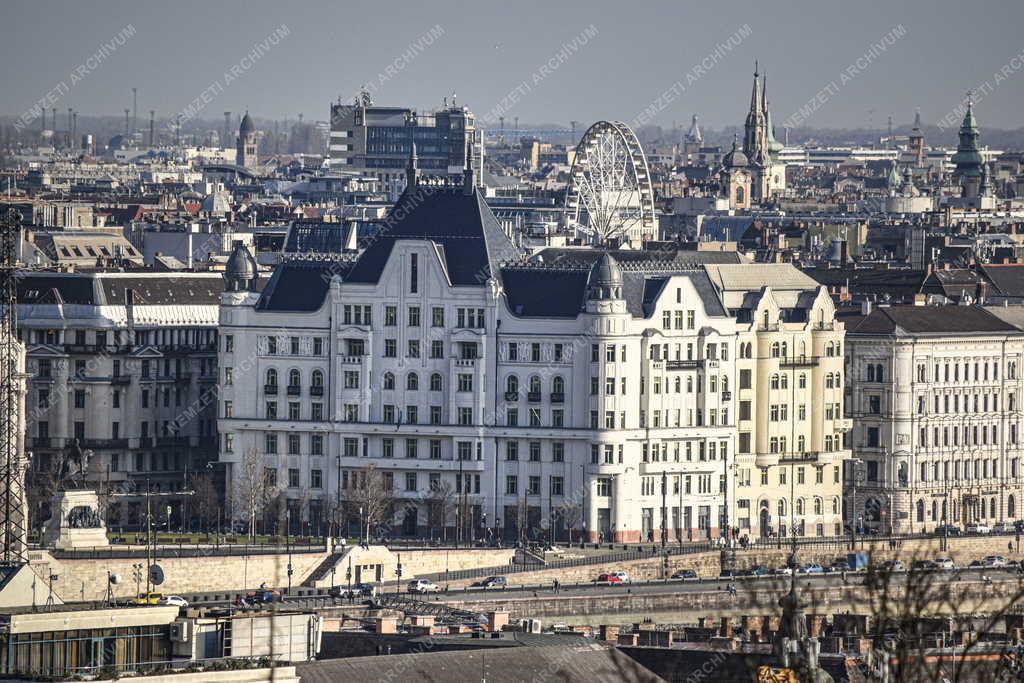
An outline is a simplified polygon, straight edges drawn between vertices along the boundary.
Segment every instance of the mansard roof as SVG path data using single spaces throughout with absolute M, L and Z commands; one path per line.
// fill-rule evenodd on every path
M 133 290 L 136 305 L 218 305 L 225 284 L 220 273 L 65 273 L 27 271 L 18 274 L 17 283 L 17 299 L 19 304 L 75 304 L 101 306 L 126 304 L 126 290 Z
M 990 333 L 1020 333 L 1016 327 L 994 315 L 984 308 L 976 306 L 889 306 L 876 308 L 863 318 L 848 323 L 847 334 L 852 335 L 944 335 Z

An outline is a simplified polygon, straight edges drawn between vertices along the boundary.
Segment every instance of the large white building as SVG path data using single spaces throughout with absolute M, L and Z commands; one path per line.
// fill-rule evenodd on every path
M 989 525 L 1020 519 L 1023 489 L 1020 439 L 1022 380 L 1020 371 L 1024 356 L 1024 319 L 1017 310 L 960 306 L 895 306 L 878 308 L 849 325 L 846 348 L 848 413 L 854 421 L 851 446 L 855 457 L 863 462 L 859 472 L 849 471 L 846 484 L 847 519 L 871 528 L 900 533 L 927 531 L 946 523 L 963 526 L 975 522 Z
M 410 168 L 409 186 L 376 238 L 356 258 L 285 260 L 262 293 L 251 292 L 252 259 L 241 249 L 233 256 L 221 309 L 221 454 L 231 487 L 247 457 L 259 457 L 288 497 L 293 514 L 317 522 L 334 501 L 344 500 L 370 464 L 382 471 L 399 502 L 391 533 L 411 535 L 437 532 L 425 509 L 431 493 L 447 485 L 468 503 L 463 520 L 475 535 L 568 537 L 568 532 L 617 541 L 711 537 L 739 524 L 732 508 L 737 442 L 772 471 L 797 451 L 797 440 L 780 449 L 778 441 L 738 409 L 771 386 L 768 369 L 786 361 L 770 352 L 774 339 L 786 339 L 795 355 L 805 339 L 803 363 L 828 343 L 815 330 L 834 334 L 832 301 L 790 265 L 762 267 L 752 285 L 737 253 L 686 251 L 605 251 L 590 249 L 548 249 L 527 260 L 508 240 L 468 174 L 462 187 L 424 185 Z M 839 460 L 842 449 L 822 447 L 833 423 L 810 426 L 798 456 L 811 467 Z M 758 509 L 760 477 L 744 483 L 742 498 Z M 759 379 L 736 393 L 742 363 Z M 765 331 L 752 323 L 763 309 L 775 316 Z M 757 439 L 739 439 L 737 421 L 742 421 Z M 818 420 L 825 408 L 785 420 Z M 829 519 L 816 533 L 835 533 L 833 518 Z M 768 496 L 774 526 L 777 495 Z M 779 294 L 761 285 L 778 281 Z

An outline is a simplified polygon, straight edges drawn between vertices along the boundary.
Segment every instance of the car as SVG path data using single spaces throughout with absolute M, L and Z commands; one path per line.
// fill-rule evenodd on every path
M 421 594 L 430 593 L 436 593 L 440 592 L 439 586 L 433 582 L 426 579 L 413 579 L 408 585 L 406 590 L 410 593 L 417 593 Z
M 148 593 L 142 593 L 132 600 L 132 604 L 139 605 L 158 605 L 164 599 L 164 595 L 159 592 L 150 592 Z
M 921 559 L 923 560 L 917 560 L 912 563 L 912 569 L 918 571 L 930 571 L 940 569 L 939 565 L 934 560 Z
M 785 576 L 792 575 L 793 571 L 789 566 L 780 567 L 775 569 L 772 573 L 775 575 L 787 575 Z
M 962 529 L 958 526 L 950 524 L 939 525 L 935 530 L 935 536 L 962 536 Z
M 473 587 L 477 587 L 485 589 L 500 588 L 507 588 L 507 579 L 503 576 L 492 576 L 484 579 L 473 584 Z
M 956 569 L 956 566 L 952 559 L 945 557 L 936 558 L 934 562 L 939 569 L 948 570 Z
M 674 580 L 691 580 L 699 578 L 697 574 L 694 570 L 690 569 L 683 569 L 679 570 L 672 574 L 670 578 Z
M 163 605 L 170 605 L 182 608 L 188 607 L 188 602 L 180 596 L 174 595 L 170 595 L 162 598 L 158 604 Z
M 998 522 L 992 526 L 992 533 L 1012 533 L 1016 531 L 1016 528 L 1014 524 L 1010 522 Z
M 757 577 L 758 576 L 764 576 L 769 574 L 770 570 L 767 566 L 760 564 L 753 566 L 746 570 L 748 575 Z
M 623 571 L 612 571 L 614 572 L 603 573 L 598 576 L 597 582 L 616 583 L 629 583 L 630 579 L 627 573 Z
M 983 560 L 983 566 L 991 568 L 1000 567 L 1005 567 L 1007 563 L 1004 557 L 997 555 L 991 555 L 985 557 Z
M 993 531 L 990 526 L 980 523 L 972 523 L 967 526 L 966 531 L 969 534 L 978 534 L 980 535 L 989 534 Z
M 881 563 L 878 567 L 879 571 L 894 572 L 899 572 L 906 571 L 906 568 L 903 562 L 899 560 L 888 560 Z
M 807 574 L 820 574 L 825 572 L 824 568 L 820 564 L 814 563 L 808 563 L 797 569 L 798 573 Z
M 840 559 L 835 561 L 830 564 L 826 571 L 832 573 L 838 573 L 848 571 L 852 571 L 848 561 L 843 559 Z
M 971 561 L 968 565 L 968 568 L 980 568 L 984 567 L 984 561 L 976 559 Z
M 271 588 L 262 587 L 254 591 L 248 591 L 242 600 L 243 603 L 254 604 L 281 602 L 283 597 L 280 592 Z

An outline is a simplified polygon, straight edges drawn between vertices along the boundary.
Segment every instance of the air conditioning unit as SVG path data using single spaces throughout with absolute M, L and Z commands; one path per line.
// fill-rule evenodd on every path
M 170 640 L 174 642 L 188 643 L 190 639 L 192 624 L 191 620 L 177 620 L 170 625 Z

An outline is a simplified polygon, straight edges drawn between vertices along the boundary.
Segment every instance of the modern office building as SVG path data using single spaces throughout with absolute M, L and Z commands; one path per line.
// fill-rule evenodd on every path
M 351 104 L 336 103 L 331 105 L 329 161 L 332 170 L 338 172 L 352 172 L 377 178 L 393 200 L 404 190 L 406 166 L 414 145 L 420 170 L 426 177 L 461 176 L 466 163 L 467 148 L 471 149 L 471 163 L 476 178 L 480 179 L 483 166 L 483 146 L 482 131 L 477 128 L 475 116 L 467 107 L 453 104 L 427 114 L 408 108 L 375 106 L 365 97 Z

